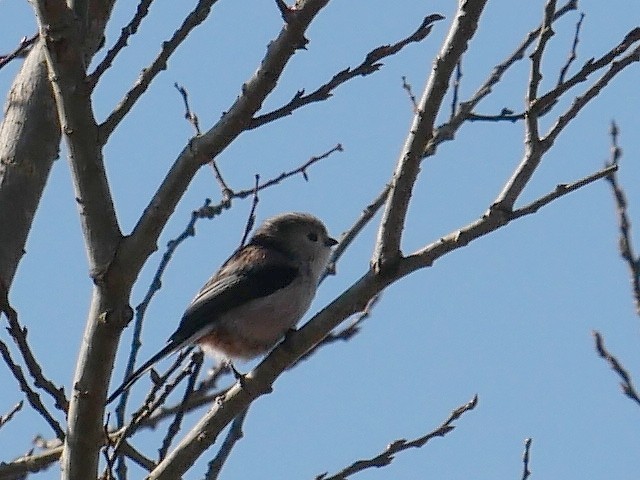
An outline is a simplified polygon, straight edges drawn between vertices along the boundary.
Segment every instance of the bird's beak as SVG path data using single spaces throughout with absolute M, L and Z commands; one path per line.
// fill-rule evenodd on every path
M 337 244 L 338 242 L 336 239 L 329 237 L 325 240 L 324 244 L 328 247 L 331 247 Z

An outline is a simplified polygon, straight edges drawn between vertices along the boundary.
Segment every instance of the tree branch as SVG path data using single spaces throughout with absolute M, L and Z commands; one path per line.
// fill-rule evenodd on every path
M 407 37 L 391 45 L 386 45 L 375 48 L 368 53 L 362 63 L 353 69 L 349 67 L 335 74 L 330 80 L 319 87 L 314 91 L 306 95 L 304 89 L 297 92 L 289 103 L 277 109 L 252 119 L 247 129 L 257 128 L 265 124 L 292 114 L 296 110 L 311 103 L 329 99 L 337 87 L 358 76 L 366 76 L 375 72 L 384 65 L 379 61 L 395 54 L 411 43 L 419 42 L 426 38 L 432 29 L 433 23 L 445 18 L 438 14 L 433 14 L 426 17 L 416 31 Z
M 131 36 L 136 34 L 139 27 L 142 21 L 147 15 L 150 7 L 154 0 L 140 0 L 135 14 L 131 20 L 126 26 L 122 28 L 120 36 L 112 48 L 108 51 L 103 59 L 88 77 L 87 81 L 91 89 L 93 90 L 101 77 L 107 69 L 111 67 L 114 60 L 121 50 L 128 45 L 128 40 Z
M 610 184 L 615 199 L 618 218 L 619 230 L 619 246 L 620 254 L 628 266 L 636 311 L 636 314 L 640 315 L 640 258 L 635 253 L 631 236 L 631 222 L 628 213 L 628 206 L 625 192 L 619 184 L 616 173 L 613 173 L 605 178 Z M 608 166 L 617 166 L 623 152 L 618 144 L 618 136 L 619 132 L 616 123 L 612 122 L 610 131 L 611 137 L 611 153 L 609 161 L 607 163 Z
M 593 334 L 597 353 L 608 363 L 612 370 L 617 373 L 621 380 L 620 385 L 624 394 L 640 406 L 640 396 L 634 386 L 630 375 L 618 360 L 605 348 L 603 339 L 600 333 L 594 330 Z
M 404 439 L 396 440 L 387 445 L 384 451 L 372 458 L 357 461 L 342 470 L 336 474 L 328 477 L 326 473 L 317 476 L 315 480 L 345 480 L 349 477 L 364 470 L 371 468 L 379 468 L 389 465 L 395 459 L 395 455 L 411 448 L 420 448 L 434 438 L 439 437 L 443 437 L 454 430 L 456 426 L 451 423 L 458 419 L 466 412 L 474 409 L 478 402 L 477 394 L 467 403 L 455 409 L 447 419 L 439 426 L 429 433 L 421 437 L 408 441 Z
M 205 476 L 205 480 L 217 480 L 221 471 L 233 448 L 244 435 L 242 427 L 248 413 L 248 409 L 245 409 L 234 419 L 225 439 L 214 459 L 209 462 L 208 466 L 208 470 Z
M 161 51 L 149 66 L 144 69 L 137 81 L 107 118 L 99 127 L 99 141 L 101 145 L 105 144 L 112 133 L 148 88 L 157 75 L 166 68 L 168 59 L 183 42 L 192 30 L 202 23 L 208 16 L 213 6 L 218 0 L 199 0 L 197 5 L 187 16 L 180 27 L 176 30 L 170 40 L 163 42 Z
M 30 48 L 34 45 L 36 41 L 39 37 L 39 33 L 37 33 L 28 38 L 26 36 L 22 38 L 17 48 L 8 54 L 4 55 L 0 55 L 0 69 L 10 62 L 15 59 L 26 55 Z
M 21 400 L 5 414 L 0 416 L 0 428 L 1 428 L 9 422 L 14 416 L 17 413 L 21 410 L 25 402 Z
M 55 407 L 66 414 L 68 411 L 69 403 L 64 393 L 64 388 L 59 388 L 51 381 L 44 376 L 40 365 L 27 342 L 27 328 L 20 325 L 17 312 L 11 306 L 8 299 L 8 292 L 4 285 L 0 281 L 0 313 L 4 313 L 7 318 L 9 325 L 7 329 L 9 333 L 12 337 L 21 354 L 28 371 L 34 381 L 35 386 L 41 389 L 53 398 L 55 402 Z
M 523 467 L 522 480 L 527 480 L 531 473 L 529 467 L 530 455 L 530 451 L 532 443 L 532 439 L 528 437 L 525 441 L 525 447 L 523 455 Z
M 425 148 L 424 156 L 431 156 L 436 153 L 438 145 L 443 142 L 454 139 L 456 132 L 465 121 L 478 119 L 478 115 L 472 114 L 472 112 L 482 100 L 490 94 L 495 86 L 501 81 L 505 73 L 515 64 L 524 57 L 526 51 L 540 35 L 543 25 L 541 25 L 528 33 L 521 43 L 512 54 L 494 68 L 490 75 L 469 100 L 459 103 L 456 115 L 448 122 L 438 127 L 435 131 L 434 135 Z M 577 0 L 569 0 L 565 5 L 557 10 L 553 18 L 554 22 L 569 12 L 577 9 Z M 523 114 L 520 118 L 524 118 Z
M 372 262 L 376 271 L 381 271 L 387 266 L 396 264 L 399 260 L 401 238 L 409 202 L 419 171 L 419 165 L 425 148 L 432 137 L 435 120 L 447 90 L 452 73 L 461 56 L 467 48 L 469 42 L 476 30 L 478 21 L 487 0 L 465 0 L 460 3 L 459 8 L 440 53 L 434 64 L 428 82 L 418 106 L 418 111 L 415 116 L 392 179 L 390 192 L 379 228 Z

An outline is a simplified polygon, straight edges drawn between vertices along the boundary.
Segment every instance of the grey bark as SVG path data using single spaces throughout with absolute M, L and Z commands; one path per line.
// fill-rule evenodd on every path
M 0 279 L 8 289 L 11 284 L 19 262 L 25 252 L 25 245 L 29 231 L 53 162 L 58 156 L 60 140 L 60 129 L 50 84 L 42 43 L 38 42 L 28 55 L 10 90 L 0 130 Z

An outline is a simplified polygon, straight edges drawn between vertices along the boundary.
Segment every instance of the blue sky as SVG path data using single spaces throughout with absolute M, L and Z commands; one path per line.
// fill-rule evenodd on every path
M 638 424 L 640 409 L 620 393 L 617 378 L 594 352 L 591 330 L 603 332 L 606 344 L 633 374 L 640 375 L 639 320 L 634 312 L 627 269 L 617 253 L 617 221 L 609 185 L 599 181 L 441 259 L 387 289 L 360 334 L 348 343 L 331 345 L 276 381 L 274 392 L 253 404 L 241 440 L 223 471 L 223 478 L 311 478 L 325 471 L 333 473 L 356 460 L 376 455 L 393 439 L 419 437 L 441 423 L 453 409 L 479 394 L 479 406 L 459 420 L 455 432 L 420 449 L 399 454 L 391 466 L 362 473 L 356 478 L 521 478 L 523 439 L 532 437 L 531 478 L 635 478 L 640 467 Z M 299 176 L 261 194 L 258 219 L 289 210 L 309 211 L 321 217 L 335 236 L 346 230 L 389 179 L 412 117 L 411 107 L 400 78 L 405 75 L 418 95 L 448 29 L 457 1 L 332 1 L 309 30 L 309 50 L 296 53 L 264 110 L 278 107 L 302 87 L 310 91 L 347 66 L 357 66 L 370 49 L 406 37 L 430 12 L 445 15 L 425 41 L 409 46 L 374 75 L 349 81 L 328 101 L 309 106 L 284 119 L 242 135 L 217 159 L 227 182 L 236 189 L 251 187 L 255 173 L 269 179 L 341 143 L 345 150 L 310 168 L 308 183 Z M 252 74 L 282 22 L 273 2 L 252 0 L 247 2 L 219 1 L 208 19 L 182 46 L 105 148 L 105 160 L 122 228 L 129 231 L 191 134 L 174 81 L 186 87 L 202 128 L 209 128 L 232 103 L 244 82 Z M 51 378 L 69 388 L 85 321 L 91 287 L 64 148 L 53 170 L 11 292 L 12 303 L 29 329 L 29 341 Z M 494 200 L 524 152 L 522 123 L 469 123 L 423 164 L 409 213 L 402 249 L 410 252 L 478 218 Z M 632 65 L 583 111 L 555 144 L 522 196 L 520 205 L 601 168 L 609 153 L 608 123 L 615 118 L 621 130 L 622 161 L 619 180 L 627 187 L 632 223 L 640 213 L 638 111 L 638 65 Z M 211 221 L 199 221 L 196 236 L 180 247 L 163 279 L 163 287 L 147 312 L 141 357 L 153 354 L 173 331 L 188 301 L 239 242 L 251 202 L 237 201 L 232 210 Z M 469 98 L 498 62 L 502 61 L 541 20 L 543 1 L 495 0 L 489 2 L 463 65 L 461 99 Z M 95 115 L 103 120 L 181 21 L 193 2 L 156 1 L 140 30 L 95 91 Z M 640 3 L 580 1 L 580 10 L 586 13 L 574 72 L 587 58 L 598 57 L 618 43 L 640 21 Z M 167 241 L 181 233 L 190 213 L 208 197 L 218 201 L 219 191 L 209 168 L 202 169 L 185 195 L 134 290 L 132 305 L 141 301 Z M 345 289 L 367 269 L 375 238 L 377 216 L 338 264 L 338 275 L 324 282 L 306 319 Z M 509 73 L 477 112 L 488 114 L 523 108 L 529 64 L 525 59 Z M 21 37 L 36 31 L 30 5 L 18 0 L 0 0 L 0 51 L 11 51 Z M 51 436 L 47 426 L 26 408 L 0 434 L 4 461 L 27 451 L 34 433 Z M 552 88 L 569 51 L 578 12 L 559 20 L 544 63 L 543 89 Z M 21 398 L 7 369 L 0 366 L 0 413 L 6 411 Z M 135 10 L 135 3 L 119 2 L 106 36 L 110 46 Z M 135 444 L 153 458 L 159 441 L 157 431 L 143 434 Z M 131 328 L 125 332 L 113 384 L 121 381 Z M 5 93 L 20 63 L 14 62 L 0 72 L 0 90 Z M 185 478 L 201 478 L 218 445 L 214 446 Z M 545 128 L 586 87 L 580 86 L 542 124 Z M 143 380 L 134 391 L 135 399 L 143 396 L 149 380 Z M 447 99 L 439 120 L 446 121 L 451 101 Z M 56 465 L 40 478 L 57 478 Z M 253 363 L 238 365 L 248 371 Z

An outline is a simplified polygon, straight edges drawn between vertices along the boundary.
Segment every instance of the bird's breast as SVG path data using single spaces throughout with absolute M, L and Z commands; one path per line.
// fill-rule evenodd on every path
M 200 338 L 197 342 L 206 350 L 212 350 L 216 353 L 233 358 L 252 358 L 268 351 L 296 324 L 308 309 L 315 293 L 315 283 L 310 280 L 299 278 L 286 287 L 276 291 L 268 296 L 255 299 L 233 309 L 221 316 L 215 324 L 215 328 L 206 335 Z

